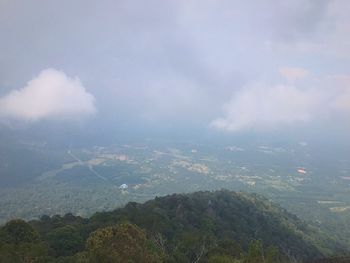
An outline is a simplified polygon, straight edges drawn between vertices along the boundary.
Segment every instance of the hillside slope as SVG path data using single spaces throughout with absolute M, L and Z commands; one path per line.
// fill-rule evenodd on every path
M 143 204 L 130 203 L 123 208 L 111 212 L 95 214 L 89 221 L 108 225 L 120 221 L 129 221 L 145 229 L 151 233 L 161 233 L 169 240 L 176 243 L 176 239 L 184 233 L 196 233 L 221 239 L 232 239 L 239 243 L 243 248 L 247 248 L 250 240 L 262 240 L 265 246 L 273 245 L 278 247 L 281 252 L 296 258 L 305 259 L 319 257 L 323 254 L 329 252 L 343 253 L 345 249 L 334 240 L 330 240 L 296 217 L 277 205 L 272 203 L 264 197 L 253 194 L 231 192 L 231 191 L 222 190 L 213 192 L 198 192 L 190 194 L 176 194 L 154 199 Z
M 116 262 L 113 257 L 121 259 L 123 254 L 130 256 L 133 252 L 137 256 L 133 262 L 138 262 L 145 258 L 153 262 L 259 262 L 259 260 L 244 261 L 248 256 L 274 255 L 275 261 L 268 262 L 298 262 L 320 258 L 327 254 L 345 254 L 347 250 L 335 241 L 329 239 L 279 206 L 260 196 L 222 190 L 213 192 L 198 192 L 190 194 L 177 194 L 156 198 L 143 204 L 130 203 L 123 207 L 110 212 L 97 213 L 90 218 L 82 218 L 68 214 L 62 217 L 57 215 L 52 217 L 44 216 L 39 220 L 32 221 L 28 224 L 23 221 L 11 221 L 0 229 L 0 262 L 8 262 L 1 260 L 11 255 L 17 257 L 22 248 L 25 255 L 29 251 L 37 251 L 36 258 L 46 258 L 44 262 L 81 262 L 98 262 L 103 256 L 112 257 L 109 262 Z M 235 257 L 238 261 L 229 261 Z M 276 256 L 277 249 L 281 256 Z

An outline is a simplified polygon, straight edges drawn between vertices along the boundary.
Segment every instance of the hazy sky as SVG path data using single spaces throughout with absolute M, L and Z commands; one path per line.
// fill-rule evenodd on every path
M 350 0 L 269 0 L 255 1 L 159 0 L 135 1 L 101 0 L 97 1 L 79 0 L 0 0 L 0 121 L 2 128 L 20 124 L 26 126 L 34 125 L 44 120 L 63 120 L 68 123 L 80 119 L 85 123 L 100 121 L 118 126 L 123 126 L 131 123 L 170 127 L 194 126 L 200 128 L 231 132 L 244 132 L 264 130 L 337 127 L 344 130 L 350 130 Z

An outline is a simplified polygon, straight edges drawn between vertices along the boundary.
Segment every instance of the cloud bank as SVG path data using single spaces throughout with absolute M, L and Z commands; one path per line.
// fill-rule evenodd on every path
M 347 76 L 341 76 L 337 75 L 333 76 L 311 77 L 307 78 L 308 72 L 301 69 L 285 68 L 279 72 L 286 78 L 287 83 L 304 78 L 304 81 L 298 85 L 293 84 L 267 85 L 263 83 L 259 83 L 244 87 L 238 92 L 234 94 L 230 101 L 223 106 L 223 117 L 218 118 L 211 122 L 211 126 L 218 129 L 234 132 L 245 130 L 256 130 L 283 127 L 306 123 L 316 120 L 323 120 L 330 119 L 334 116 L 340 115 L 350 116 L 350 78 Z
M 55 118 L 77 118 L 95 113 L 96 109 L 94 104 L 95 100 L 93 95 L 87 92 L 78 78 L 70 78 L 63 72 L 53 69 L 47 69 L 40 72 L 37 77 L 28 82 L 27 86 L 21 89 L 15 90 L 0 98 L 0 118 L 7 119 L 21 120 L 33 122 L 44 119 Z
M 166 127 L 197 127 L 204 130 L 212 122 L 225 129 L 250 129 L 267 126 L 288 128 L 297 123 L 309 123 L 303 127 L 313 129 L 312 119 L 320 127 L 338 126 L 342 129 L 350 129 L 348 122 L 349 92 L 345 85 L 341 89 L 337 79 L 327 76 L 350 75 L 350 1 L 344 0 L 276 0 L 255 1 L 223 0 L 165 1 L 153 0 L 145 2 L 124 0 L 76 1 L 30 1 L 10 0 L 0 10 L 0 31 L 3 37 L 0 43 L 0 94 L 5 94 L 10 90 L 22 86 L 30 76 L 51 65 L 83 77 L 84 83 L 98 99 L 98 118 L 92 119 L 100 124 L 130 127 L 132 125 L 139 127 L 147 125 L 156 129 Z M 3 115 L 19 118 L 16 114 L 2 106 Z M 237 113 L 243 107 L 246 118 Z M 248 105 L 238 104 L 244 97 Z M 54 117 L 51 113 L 44 118 Z M 30 116 L 20 118 L 27 120 Z
M 309 73 L 308 71 L 302 68 L 288 67 L 284 67 L 279 69 L 280 74 L 288 81 L 291 83 L 292 83 L 298 80 L 304 79 Z
M 214 127 L 230 131 L 235 131 L 263 127 L 270 127 L 279 124 L 292 124 L 296 122 L 304 122 L 308 121 L 312 118 L 313 102 L 311 92 L 304 92 L 299 90 L 292 86 L 280 85 L 269 87 L 262 84 L 256 84 L 251 87 L 244 88 L 223 107 L 225 117 L 214 120 L 211 124 Z

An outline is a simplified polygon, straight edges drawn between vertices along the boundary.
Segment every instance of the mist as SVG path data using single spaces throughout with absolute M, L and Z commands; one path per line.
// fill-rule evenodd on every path
M 349 9 L 349 2 L 340 0 L 324 1 L 265 1 L 255 4 L 238 1 L 222 1 L 215 3 L 208 1 L 148 1 L 144 3 L 133 1 L 64 1 L 56 2 L 35 0 L 30 2 L 10 1 L 2 0 L 0 12 L 0 31 L 2 36 L 0 62 L 0 107 L 1 129 L 30 129 L 44 121 L 53 125 L 63 121 L 66 126 L 93 127 L 100 130 L 126 130 L 130 127 L 147 131 L 182 131 L 190 133 L 194 130 L 228 134 L 304 130 L 318 129 L 325 132 L 331 127 L 337 127 L 337 131 L 349 131 L 350 103 L 350 61 L 349 18 L 345 10 Z M 38 78 L 44 78 L 50 68 L 52 74 L 58 74 L 68 83 L 58 86 L 53 82 L 41 82 Z M 41 88 L 32 87 L 38 81 Z M 58 92 L 52 93 L 55 86 Z

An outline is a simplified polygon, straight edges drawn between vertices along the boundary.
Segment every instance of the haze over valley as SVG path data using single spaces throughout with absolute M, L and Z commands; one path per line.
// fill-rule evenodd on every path
M 27 244 L 34 245 L 27 251 L 45 251 L 32 262 L 95 262 L 101 254 L 113 262 L 121 255 L 117 233 L 139 233 L 141 251 L 135 252 L 134 262 L 141 255 L 153 262 L 260 262 L 248 260 L 255 249 L 270 251 L 274 256 L 274 262 L 299 262 L 333 256 L 349 256 L 350 236 L 350 67 L 350 2 L 345 0 L 221 1 L 132 1 L 116 0 L 88 1 L 0 0 L 0 262 L 6 262 Z M 242 245 L 241 254 L 231 252 L 223 236 Z M 19 228 L 32 237 L 18 241 L 11 230 Z M 238 213 L 234 222 L 243 227 L 232 230 L 231 213 Z M 102 242 L 101 233 L 109 233 L 111 239 Z M 101 241 L 106 247 L 94 247 L 95 238 Z M 258 223 L 260 219 L 267 224 L 266 233 Z M 273 254 L 266 245 L 272 245 L 280 253 Z M 272 226 L 278 221 L 278 231 Z

